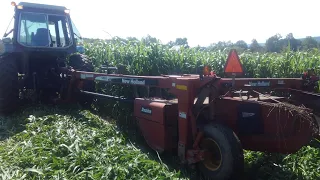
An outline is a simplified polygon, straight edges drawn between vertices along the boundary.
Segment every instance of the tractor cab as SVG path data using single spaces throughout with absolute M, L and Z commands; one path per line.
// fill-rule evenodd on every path
M 22 2 L 18 4 L 12 2 L 11 4 L 14 8 L 14 15 L 9 25 L 0 42 L 0 72 L 5 72 L 0 74 L 0 113 L 8 113 L 16 109 L 21 99 L 42 102 L 48 102 L 52 103 L 56 98 L 64 96 L 67 82 L 71 76 L 63 75 L 64 69 L 73 68 L 76 70 L 86 70 L 92 72 L 94 68 L 85 55 L 77 53 L 77 49 L 81 50 L 82 40 L 81 36 L 70 17 L 70 10 L 63 6 L 50 5 Z M 31 98 L 27 94 L 33 94 Z
M 70 10 L 62 6 L 58 6 L 38 4 L 23 2 L 21 2 L 17 5 L 14 1 L 10 4 L 15 7 L 15 14 L 7 30 L 3 36 L 2 41 L 6 48 L 0 52 L 1 54 L 8 51 L 10 52 L 41 51 L 60 51 L 68 54 L 75 53 L 79 49 L 82 44 L 82 39 L 80 34 L 71 19 L 69 14 Z

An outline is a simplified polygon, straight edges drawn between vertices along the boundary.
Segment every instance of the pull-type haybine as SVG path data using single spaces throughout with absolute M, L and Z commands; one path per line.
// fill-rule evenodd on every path
M 134 105 L 134 113 L 143 136 L 151 148 L 159 152 L 176 152 L 183 164 L 197 165 L 204 176 L 216 179 L 239 179 L 244 164 L 243 149 L 271 152 L 292 153 L 297 151 L 315 136 L 319 135 L 320 95 L 312 92 L 318 80 L 314 74 L 308 74 L 303 78 L 279 78 L 275 79 L 237 78 L 243 74 L 243 69 L 236 51 L 232 50 L 229 55 L 225 69 L 226 74 L 233 78 L 221 78 L 211 72 L 209 67 L 205 66 L 200 74 L 149 76 L 139 76 L 116 74 L 93 73 L 94 68 L 83 54 L 74 54 L 81 49 L 82 39 L 70 17 L 70 10 L 62 6 L 55 6 L 22 2 L 18 4 L 12 2 L 15 12 L 11 26 L 0 41 L 0 113 L 12 113 L 18 106 L 21 98 L 26 99 L 30 90 L 34 95 L 33 101 L 50 102 L 54 99 L 63 102 L 79 102 L 84 105 L 89 105 L 94 95 L 98 97 L 130 102 Z M 148 97 L 139 97 L 137 91 L 133 91 L 135 95 L 133 100 L 96 93 L 94 81 L 127 85 L 134 87 L 142 86 L 156 90 Z M 166 97 L 169 92 L 173 98 Z
M 233 76 L 233 78 L 221 78 L 210 72 L 208 66 L 204 66 L 204 71 L 200 74 L 149 76 L 139 76 L 116 74 L 109 74 L 78 71 L 69 71 L 68 73 L 71 77 L 69 100 L 77 100 L 77 96 L 71 96 L 77 92 L 81 95 L 91 95 L 103 98 L 109 98 L 120 101 L 131 101 L 134 105 L 134 114 L 144 137 L 149 146 L 159 152 L 167 151 L 172 152 L 177 152 L 182 163 L 191 164 L 197 164 L 204 175 L 215 179 L 223 179 L 237 177 L 242 170 L 244 162 L 243 149 L 268 152 L 293 153 L 297 151 L 303 146 L 308 144 L 313 137 L 319 134 L 320 95 L 307 91 L 310 87 L 314 87 L 318 80 L 311 83 L 310 78 L 234 78 L 235 75 L 239 76 L 243 71 L 239 58 L 235 50 L 231 50 L 225 68 L 225 73 Z M 153 97 L 137 97 L 129 99 L 100 94 L 83 89 L 83 84 L 92 81 L 97 81 L 136 86 L 144 86 L 156 89 Z M 175 97 L 167 100 L 162 94 L 162 90 L 167 90 Z

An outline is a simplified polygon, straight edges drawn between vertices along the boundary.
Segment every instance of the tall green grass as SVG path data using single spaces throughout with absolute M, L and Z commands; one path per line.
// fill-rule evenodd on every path
M 98 70 L 102 64 L 108 63 L 110 65 L 117 66 L 121 65 L 125 67 L 127 74 L 142 75 L 176 74 L 189 73 L 196 73 L 199 66 L 203 64 L 209 64 L 218 75 L 223 77 L 223 70 L 229 51 L 229 49 L 218 51 L 213 51 L 199 50 L 196 48 L 186 48 L 182 47 L 178 50 L 171 49 L 167 46 L 160 43 L 153 43 L 147 44 L 143 41 L 137 42 L 130 42 L 125 43 L 121 41 L 114 40 L 109 42 L 103 41 L 98 41 L 94 43 L 85 44 L 86 54 L 92 58 L 95 66 Z M 320 53 L 319 49 L 310 49 L 312 50 L 302 52 L 284 51 L 281 53 L 254 53 L 247 51 L 240 54 L 239 55 L 245 70 L 245 77 L 300 77 L 303 72 L 310 68 L 320 67 Z

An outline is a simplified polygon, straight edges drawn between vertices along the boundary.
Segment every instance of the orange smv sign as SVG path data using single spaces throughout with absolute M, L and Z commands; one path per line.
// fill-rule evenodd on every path
M 232 49 L 229 54 L 228 56 L 224 70 L 225 74 L 228 75 L 242 76 L 243 74 L 243 69 L 242 65 L 240 61 L 240 59 L 235 49 Z

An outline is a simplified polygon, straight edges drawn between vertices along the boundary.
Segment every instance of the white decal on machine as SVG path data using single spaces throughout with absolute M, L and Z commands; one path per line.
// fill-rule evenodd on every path
M 255 113 L 243 112 L 242 113 L 242 117 L 247 118 L 247 117 L 251 117 L 255 115 Z
M 121 77 L 107 76 L 99 76 L 95 78 L 95 80 L 102 81 L 107 81 L 107 82 L 111 81 L 115 79 L 120 79 Z
M 186 119 L 186 113 L 184 112 L 179 112 L 179 117 Z
M 251 86 L 257 86 L 261 87 L 266 86 L 270 86 L 270 81 L 260 81 L 254 82 L 250 81 L 249 84 Z
M 123 77 L 122 82 L 122 83 L 127 84 L 141 85 L 145 85 L 145 80 L 133 79 L 124 79 Z
M 144 113 L 148 114 L 152 114 L 152 110 L 148 108 L 141 107 L 141 112 Z
M 92 74 L 80 74 L 80 78 L 83 79 L 89 78 L 93 78 L 95 76 Z

